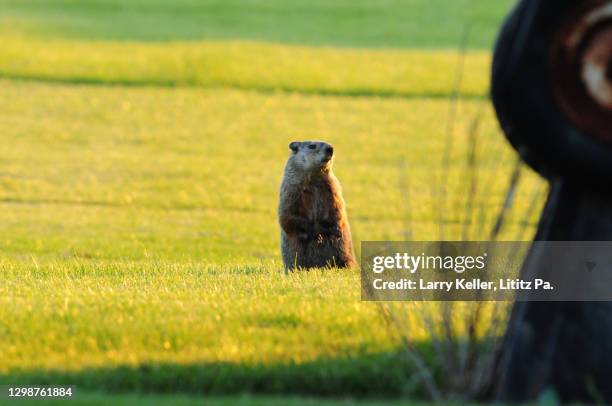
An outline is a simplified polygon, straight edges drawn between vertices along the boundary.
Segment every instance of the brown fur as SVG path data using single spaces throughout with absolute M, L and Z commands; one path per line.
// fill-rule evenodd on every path
M 305 141 L 291 144 L 293 151 L 287 163 L 280 191 L 280 199 L 278 215 L 281 228 L 281 248 L 283 260 L 286 269 L 336 266 L 337 267 L 353 267 L 356 263 L 351 238 L 351 234 L 340 184 L 332 171 L 332 153 L 324 152 L 332 146 L 326 143 Z M 316 149 L 309 149 L 314 144 Z

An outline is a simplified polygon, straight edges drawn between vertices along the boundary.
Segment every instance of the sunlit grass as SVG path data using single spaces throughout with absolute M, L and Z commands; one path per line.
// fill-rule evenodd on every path
M 37 263 L 3 262 L 0 266 L 3 283 L 0 287 L 0 304 L 3 329 L 1 370 L 45 368 L 74 370 L 85 367 L 109 367 L 154 362 L 168 362 L 187 364 L 200 362 L 269 363 L 312 361 L 321 357 L 346 356 L 363 352 L 392 350 L 394 342 L 384 328 L 374 305 L 359 302 L 359 280 L 357 272 L 309 272 L 285 276 L 278 264 L 221 266 L 216 265 L 161 263 L 154 261 L 108 263 L 76 260 L 48 263 Z
M 322 94 L 423 97 L 445 97 L 451 94 L 458 62 L 457 51 L 363 50 L 341 50 L 329 48 L 315 48 L 248 42 L 141 43 L 122 42 L 18 39 L 5 36 L 0 47 L 0 77 L 78 83 L 177 86 L 231 87 L 267 91 L 280 90 Z M 488 52 L 472 51 L 466 55 L 465 73 L 459 92 L 469 97 L 483 97 L 487 94 L 490 57 Z
M 343 184 L 356 244 L 361 240 L 404 239 L 409 231 L 413 239 L 437 239 L 440 220 L 449 222 L 446 238 L 459 238 L 466 197 L 467 128 L 478 111 L 484 112 L 480 128 L 479 163 L 480 184 L 476 194 L 476 215 L 472 238 L 486 238 L 487 230 L 478 218 L 484 215 L 488 228 L 501 204 L 514 155 L 501 136 L 488 105 L 483 101 L 463 101 L 457 117 L 446 208 L 441 219 L 438 202 L 447 101 L 422 98 L 418 100 L 332 97 L 215 90 L 71 86 L 0 81 L 2 91 L 0 124 L 6 147 L 0 151 L 0 199 L 5 210 L 0 211 L 2 253 L 13 256 L 41 255 L 53 258 L 143 259 L 148 258 L 219 261 L 274 260 L 278 258 L 278 226 L 276 220 L 278 190 L 290 140 L 321 138 L 336 144 L 336 172 Z M 517 199 L 518 214 L 529 202 L 531 189 L 539 183 L 535 176 L 527 176 Z M 512 227 L 519 227 L 524 218 L 511 218 L 506 238 L 513 239 Z
M 359 277 L 355 272 L 311 273 L 283 276 L 279 260 L 276 209 L 278 188 L 289 143 L 292 139 L 323 138 L 335 144 L 337 152 L 336 172 L 343 184 L 356 245 L 362 240 L 439 238 L 438 194 L 447 101 L 340 97 L 219 90 L 78 86 L 3 81 L 0 122 L 7 147 L 0 152 L 0 223 L 3 260 L 0 315 L 5 334 L 0 335 L 1 370 L 42 368 L 77 369 L 89 366 L 135 365 L 152 361 L 184 363 L 227 361 L 238 363 L 302 362 L 317 358 L 393 349 L 399 342 L 384 326 L 376 305 L 359 302 Z M 473 225 L 473 238 L 485 238 L 501 202 L 514 156 L 500 134 L 485 101 L 462 101 L 455 125 L 455 144 L 448 187 L 448 203 L 444 215 L 449 240 L 460 236 L 465 198 L 466 132 L 475 115 L 482 113 L 479 174 L 482 178 L 475 200 L 486 219 Z M 528 172 L 504 236 L 510 239 L 525 220 L 521 214 L 539 180 Z M 533 218 L 526 230 L 533 232 Z

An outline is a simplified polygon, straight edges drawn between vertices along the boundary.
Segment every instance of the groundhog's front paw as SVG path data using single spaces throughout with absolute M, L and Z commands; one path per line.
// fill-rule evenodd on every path
M 338 238 L 342 237 L 342 233 L 341 229 L 337 226 L 334 226 L 330 231 L 329 235 L 333 237 Z
M 325 230 L 325 234 L 333 238 L 338 238 L 342 237 L 342 230 L 339 229 L 341 228 L 334 224 L 334 225 L 326 229 Z
M 326 235 L 332 238 L 338 238 L 342 236 L 342 232 L 338 225 L 333 223 L 328 223 L 326 224 L 322 224 L 322 229 L 321 231 Z
M 304 221 L 304 222 L 297 231 L 297 237 L 300 242 L 306 242 L 310 241 L 314 238 L 315 232 L 314 225 L 312 222 Z

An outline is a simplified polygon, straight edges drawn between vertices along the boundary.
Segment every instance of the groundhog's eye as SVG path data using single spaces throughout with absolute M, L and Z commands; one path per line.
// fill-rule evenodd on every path
M 315 144 L 311 144 L 307 147 L 312 150 L 316 149 L 316 145 Z

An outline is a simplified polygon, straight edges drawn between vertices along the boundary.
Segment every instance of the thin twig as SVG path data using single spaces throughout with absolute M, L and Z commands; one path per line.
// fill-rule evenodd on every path
M 490 235 L 490 241 L 495 241 L 505 223 L 505 218 L 512 207 L 516 190 L 519 183 L 521 172 L 522 174 L 523 162 L 519 155 L 516 161 L 505 196 L 503 204 L 498 214 L 496 223 Z
M 477 192 L 478 180 L 477 151 L 477 147 L 479 131 L 479 126 L 481 117 L 479 113 L 473 120 L 469 132 L 469 149 L 467 159 L 466 174 L 469 179 L 469 184 L 467 192 L 466 201 L 463 219 L 462 232 L 462 241 L 467 241 L 470 237 L 474 199 Z
M 380 302 L 378 304 L 382 314 L 388 326 L 396 329 L 406 351 L 406 353 L 415 367 L 420 378 L 433 401 L 440 401 L 442 397 L 441 393 L 436 384 L 431 371 L 426 362 L 416 348 L 406 332 L 406 326 L 395 316 L 395 312 L 388 309 Z
M 501 158 L 502 153 L 498 143 L 497 146 L 488 156 L 492 156 L 496 157 L 493 162 L 490 168 L 489 173 L 485 180 L 482 184 L 487 186 L 495 184 L 496 179 L 501 175 L 499 170 L 502 165 L 503 161 Z M 483 195 L 479 200 L 479 205 L 477 239 L 482 240 L 486 240 L 485 233 L 486 226 L 488 223 L 488 218 L 487 213 L 488 203 Z M 488 195 L 492 192 L 490 189 L 485 189 Z
M 442 170 L 440 182 L 438 213 L 440 232 L 440 241 L 445 241 L 445 231 L 447 196 L 448 177 L 449 173 L 451 156 L 453 148 L 453 143 L 454 129 L 457 107 L 463 78 L 463 74 L 465 63 L 465 59 L 471 26 L 467 21 L 464 25 L 460 44 L 453 89 L 449 103 L 446 131 L 446 137 L 445 146 L 442 159 Z
M 405 213 L 403 217 L 404 223 L 404 239 L 408 240 L 412 240 L 412 217 L 410 201 L 409 196 L 409 186 L 407 178 L 405 173 L 406 171 L 406 164 L 405 159 L 402 155 L 399 162 L 399 185 L 400 193 L 402 197 L 404 204 L 404 209 Z

